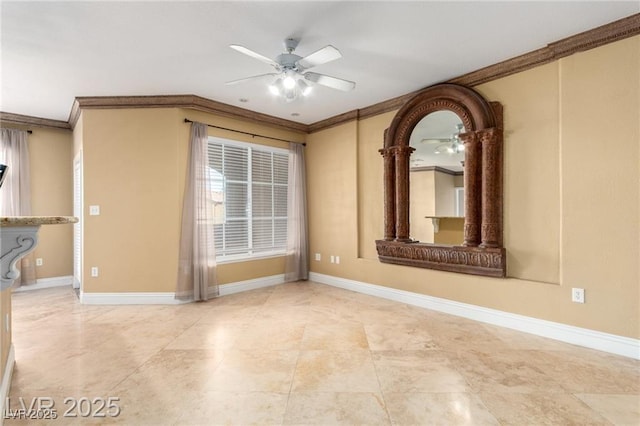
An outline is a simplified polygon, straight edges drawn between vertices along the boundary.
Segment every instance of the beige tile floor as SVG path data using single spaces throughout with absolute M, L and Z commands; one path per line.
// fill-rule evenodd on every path
M 58 288 L 13 294 L 13 309 L 16 362 L 9 402 L 15 408 L 21 396 L 28 403 L 35 397 L 52 397 L 60 416 L 53 424 L 90 423 L 148 425 L 280 424 L 419 425 L 543 425 L 640 424 L 640 365 L 637 361 L 310 282 L 287 284 L 220 298 L 205 303 L 171 306 L 81 306 L 70 288 Z M 66 408 L 85 396 L 83 410 L 97 409 L 99 414 L 113 411 L 99 410 L 100 398 L 117 397 L 121 413 L 116 417 L 61 417 Z M 7 420 L 5 424 L 29 424 L 25 421 Z

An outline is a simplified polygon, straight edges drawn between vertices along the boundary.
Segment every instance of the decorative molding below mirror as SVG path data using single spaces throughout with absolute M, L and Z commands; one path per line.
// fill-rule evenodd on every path
M 506 275 L 506 253 L 502 240 L 502 205 L 503 124 L 502 106 L 496 102 L 488 102 L 478 93 L 467 87 L 451 84 L 441 84 L 424 89 L 406 102 L 400 109 L 385 132 L 384 147 L 380 152 L 384 159 L 384 239 L 375 241 L 380 262 L 502 278 Z M 428 114 L 444 110 L 454 112 L 463 122 L 464 132 L 458 135 L 464 146 L 464 186 L 465 190 L 464 211 L 464 243 L 459 246 L 421 243 L 410 238 L 409 203 L 409 181 L 410 157 L 414 149 L 410 145 L 411 134 L 418 123 Z

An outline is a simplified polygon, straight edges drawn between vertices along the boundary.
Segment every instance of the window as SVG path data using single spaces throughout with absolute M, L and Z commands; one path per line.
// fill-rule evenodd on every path
M 288 150 L 257 145 L 239 143 L 210 136 L 208 146 L 208 160 L 213 184 L 210 192 L 215 216 L 215 231 L 216 257 L 219 261 L 284 254 L 286 249 L 287 233 Z

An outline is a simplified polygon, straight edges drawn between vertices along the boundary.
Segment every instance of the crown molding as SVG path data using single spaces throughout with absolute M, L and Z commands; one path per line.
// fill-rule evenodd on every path
M 418 167 L 410 167 L 409 171 L 414 172 L 431 171 L 438 172 L 454 176 L 463 176 L 465 172 L 461 171 L 455 171 L 445 168 L 441 166 L 420 166 Z
M 81 110 L 88 109 L 147 108 L 181 108 L 192 109 L 233 118 L 240 118 L 287 130 L 308 133 L 308 125 L 237 107 L 212 100 L 194 95 L 159 95 L 157 96 L 110 96 L 88 97 L 76 97 L 70 113 L 69 124 L 73 128 L 78 120 Z
M 549 44 L 545 47 L 524 54 L 461 76 L 447 82 L 469 86 L 474 86 L 501 78 L 558 60 L 569 55 L 588 50 L 640 34 L 640 14 L 636 14 Z
M 360 119 L 359 112 L 361 110 L 353 110 L 345 113 L 334 116 L 324 120 L 319 121 L 308 126 L 308 133 L 312 133 L 332 127 L 348 122 Z
M 412 97 L 420 91 L 415 91 L 383 102 L 359 109 L 354 110 L 319 121 L 308 125 L 309 133 L 312 133 L 332 127 L 354 120 L 363 119 L 381 114 L 387 112 L 397 110 Z
M 70 130 L 71 128 L 68 122 L 30 116 L 4 112 L 0 112 L 0 123 L 3 125 L 7 124 L 31 127 L 48 128 Z
M 472 87 L 530 69 L 582 51 L 588 50 L 640 34 L 640 14 L 636 14 L 549 44 L 545 47 L 463 75 L 444 82 L 451 83 Z M 342 124 L 357 118 L 361 119 L 399 109 L 402 105 L 423 89 L 414 92 L 378 103 L 361 109 L 348 112 L 308 125 L 311 133 Z
M 359 114 L 360 118 L 366 118 L 378 115 L 384 113 L 396 110 L 403 106 L 406 102 L 423 89 L 390 99 L 381 103 L 375 104 L 361 109 Z

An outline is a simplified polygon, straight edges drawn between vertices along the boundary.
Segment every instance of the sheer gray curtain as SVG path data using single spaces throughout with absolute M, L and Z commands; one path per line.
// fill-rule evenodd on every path
M 0 136 L 0 162 L 8 166 L 6 178 L 0 190 L 0 216 L 31 216 L 31 210 L 30 173 L 29 154 L 27 142 L 27 132 L 22 130 L 2 128 Z M 15 286 L 35 284 L 36 280 L 35 265 L 35 253 L 29 253 L 19 262 L 20 278 L 15 282 Z
M 289 154 L 287 212 L 288 219 L 287 238 L 287 253 L 285 267 L 285 282 L 307 280 L 309 268 L 308 255 L 307 207 L 306 198 L 306 175 L 305 168 L 304 145 L 296 143 L 290 143 Z
M 183 204 L 178 277 L 175 298 L 184 300 L 204 301 L 219 294 L 215 273 L 216 266 L 214 234 L 214 214 L 212 174 L 208 165 L 207 144 L 208 138 L 207 125 L 194 122 L 191 126 L 191 133 L 187 174 Z

